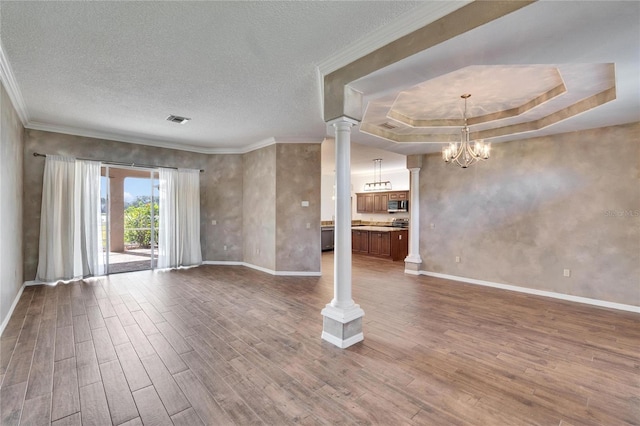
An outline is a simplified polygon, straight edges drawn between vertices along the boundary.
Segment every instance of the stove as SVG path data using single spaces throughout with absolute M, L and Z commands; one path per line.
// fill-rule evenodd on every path
M 409 226 L 409 219 L 403 218 L 394 218 L 391 225 L 393 227 L 404 228 L 408 228 Z

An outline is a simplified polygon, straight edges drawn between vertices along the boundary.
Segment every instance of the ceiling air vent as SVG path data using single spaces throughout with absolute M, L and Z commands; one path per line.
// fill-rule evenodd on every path
M 381 127 L 389 130 L 397 128 L 398 127 L 387 122 L 384 123 L 379 125 Z
M 184 124 L 192 119 L 190 118 L 189 118 L 173 115 L 169 115 L 166 119 L 166 120 L 174 123 L 183 124 Z

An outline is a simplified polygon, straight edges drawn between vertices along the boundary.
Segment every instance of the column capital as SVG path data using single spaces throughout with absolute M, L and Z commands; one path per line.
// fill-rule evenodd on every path
M 408 155 L 406 158 L 406 168 L 410 170 L 414 168 L 421 168 L 423 164 L 423 155 L 419 154 L 411 154 L 413 155 Z
M 420 171 L 422 169 L 419 167 L 412 167 L 407 169 L 411 172 L 412 172 L 416 173 Z
M 331 120 L 326 123 L 328 124 L 337 127 L 341 124 L 348 124 L 350 128 L 351 127 L 359 124 L 360 122 L 357 120 L 347 116 L 342 116 Z

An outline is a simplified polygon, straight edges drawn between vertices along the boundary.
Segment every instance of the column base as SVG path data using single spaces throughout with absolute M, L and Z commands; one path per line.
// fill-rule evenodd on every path
M 364 338 L 362 330 L 362 319 L 364 312 L 357 304 L 345 309 L 341 308 L 337 308 L 331 305 L 327 305 L 322 311 L 323 319 L 323 330 L 321 338 L 331 343 L 340 348 L 346 348 L 363 340 Z
M 422 261 L 422 259 L 418 256 L 413 257 L 408 255 L 405 259 L 405 273 L 416 275 L 418 275 Z

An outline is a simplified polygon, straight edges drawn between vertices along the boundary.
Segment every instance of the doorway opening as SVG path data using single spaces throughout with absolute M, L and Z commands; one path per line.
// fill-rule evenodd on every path
M 157 266 L 159 202 L 159 183 L 157 170 L 117 166 L 102 166 L 101 173 L 102 228 L 105 269 L 107 274 L 138 271 L 153 269 Z

